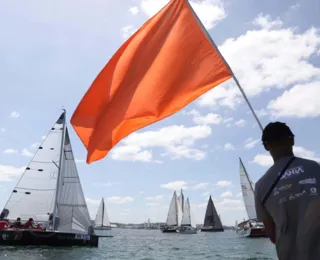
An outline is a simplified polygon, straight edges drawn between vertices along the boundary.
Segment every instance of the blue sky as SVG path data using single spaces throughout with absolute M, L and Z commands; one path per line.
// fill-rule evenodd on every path
M 240 156 L 254 182 L 266 171 L 272 162 L 261 146 L 259 129 L 234 82 L 230 80 L 206 94 L 175 115 L 135 133 L 116 146 L 105 159 L 90 165 L 85 164 L 86 151 L 69 124 L 69 129 L 83 187 L 91 215 L 95 215 L 101 196 L 106 198 L 111 221 L 133 222 L 154 221 L 165 221 L 173 189 L 185 188 L 185 196 L 189 196 L 197 223 L 203 223 L 205 207 L 210 193 L 213 197 L 224 224 L 232 225 L 246 216 L 240 192 L 238 156 Z M 4 204 L 36 147 L 60 114 L 62 106 L 66 107 L 69 119 L 81 98 L 95 77 L 113 54 L 129 36 L 166 3 L 166 0 L 118 0 L 66 1 L 58 0 L 51 3 L 37 0 L 23 1 L 0 1 L 1 16 L 0 21 L 1 40 L 0 45 L 0 191 L 0 208 Z M 320 22 L 317 16 L 320 10 L 318 0 L 302 1 L 278 1 L 192 0 L 192 5 L 241 83 L 264 125 L 273 120 L 286 121 L 296 135 L 296 154 L 318 160 L 320 156 L 318 137 L 320 106 L 318 100 L 320 93 Z

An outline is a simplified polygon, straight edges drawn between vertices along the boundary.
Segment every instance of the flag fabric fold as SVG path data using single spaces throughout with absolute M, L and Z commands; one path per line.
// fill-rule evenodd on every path
M 98 75 L 78 105 L 71 119 L 72 126 L 87 149 L 87 164 L 105 157 L 112 148 L 125 137 L 131 133 L 146 126 L 172 115 L 209 90 L 232 77 L 231 72 L 192 10 L 187 0 L 172 0 L 149 20 L 133 35 L 124 43 Z

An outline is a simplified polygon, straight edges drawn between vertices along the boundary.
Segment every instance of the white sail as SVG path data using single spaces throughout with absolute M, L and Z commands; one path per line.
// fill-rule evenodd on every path
M 184 210 L 181 225 L 182 226 L 186 225 L 187 226 L 191 226 L 195 228 L 196 227 L 196 223 L 195 223 L 193 215 L 191 209 L 190 205 L 189 198 L 187 198 L 184 208 Z
M 63 112 L 35 154 L 12 193 L 3 211 L 8 219 L 15 219 L 19 217 L 24 220 L 32 217 L 36 221 L 41 221 L 46 222 L 51 214 L 53 214 L 54 227 L 55 231 L 74 233 L 88 233 L 88 229 L 91 224 L 89 214 L 79 178 L 71 146 L 68 131 L 66 125 L 66 117 L 65 112 Z
M 102 199 L 99 206 L 95 221 L 95 226 L 100 226 L 109 227 L 111 226 L 107 212 L 107 209 L 105 204 L 104 199 Z
M 23 220 L 26 220 L 32 218 L 36 221 L 47 221 L 50 213 L 52 213 L 54 209 L 54 204 L 56 192 L 58 174 L 59 174 L 60 157 L 64 126 L 64 112 L 53 126 L 40 146 L 15 187 L 8 201 L 5 206 L 3 211 L 8 219 L 13 220 L 19 217 Z
M 256 219 L 256 214 L 254 196 L 254 191 L 252 182 L 251 182 L 247 173 L 241 160 L 240 158 L 240 180 L 242 191 L 243 198 L 247 214 L 249 219 Z
M 177 219 L 178 211 L 178 199 L 176 193 L 176 191 L 175 190 L 170 204 L 168 213 L 166 223 L 167 226 L 177 226 L 178 224 L 178 217 Z
M 90 216 L 88 210 L 78 173 L 73 153 L 67 127 L 65 131 L 64 145 L 61 168 L 60 174 L 60 178 L 58 190 L 57 203 L 57 215 L 59 219 L 58 231 L 64 232 L 77 233 L 81 232 L 86 234 L 91 223 Z
M 176 209 L 177 215 L 176 213 L 177 225 L 180 226 L 181 224 L 181 223 L 183 215 L 182 207 L 180 202 L 178 198 L 176 200 L 176 205 L 177 211 Z

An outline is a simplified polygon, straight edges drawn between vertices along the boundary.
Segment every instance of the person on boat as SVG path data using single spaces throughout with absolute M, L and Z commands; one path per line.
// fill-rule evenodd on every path
M 50 213 L 49 216 L 48 220 L 46 224 L 46 230 L 49 231 L 53 229 L 53 213 Z
M 23 229 L 33 229 L 34 228 L 33 223 L 33 218 L 29 218 L 29 220 L 24 224 Z
M 274 122 L 269 124 L 263 129 L 262 140 L 263 146 L 272 156 L 274 163 L 271 167 L 258 181 L 255 186 L 255 206 L 258 219 L 263 222 L 268 235 L 270 239 L 276 246 L 277 254 L 280 260 L 284 259 L 307 260 L 320 259 L 320 181 L 320 165 L 316 161 L 295 157 L 293 152 L 294 140 L 294 135 L 291 130 L 285 123 L 279 122 Z
M 0 219 L 0 230 L 7 229 L 9 228 L 9 224 L 7 220 L 6 219 L 2 219 L 1 221 Z
M 16 221 L 11 225 L 11 228 L 17 229 L 22 228 L 21 219 L 19 216 Z

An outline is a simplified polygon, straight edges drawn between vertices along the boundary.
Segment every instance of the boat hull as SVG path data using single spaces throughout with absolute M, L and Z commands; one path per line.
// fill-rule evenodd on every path
M 222 228 L 201 228 L 201 232 L 224 232 L 224 229 Z
M 184 234 L 197 234 L 197 230 L 195 229 L 189 229 L 187 230 L 180 230 L 179 233 Z
M 57 247 L 62 246 L 87 246 L 98 247 L 99 237 L 94 235 L 78 234 L 67 233 L 53 232 L 42 231 L 28 230 L 0 230 L 0 245 L 15 246 L 39 246 L 43 245 L 48 246 L 53 246 Z
M 164 230 L 166 229 L 162 230 L 163 233 L 175 233 L 178 231 L 175 229 Z
M 249 228 L 248 227 L 246 228 L 239 228 L 236 230 L 237 234 L 241 237 L 249 237 L 253 238 L 260 237 L 268 237 L 266 232 L 264 228 L 257 228 L 253 227 Z

